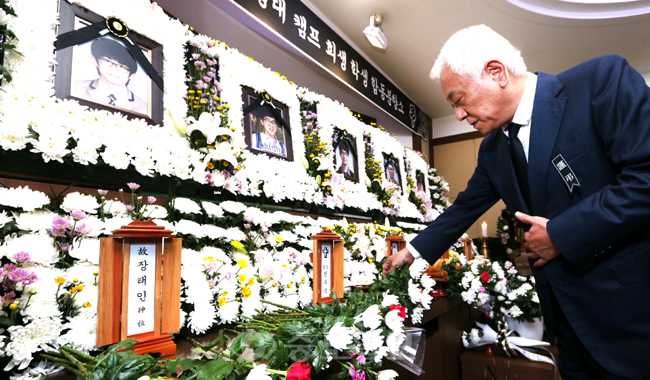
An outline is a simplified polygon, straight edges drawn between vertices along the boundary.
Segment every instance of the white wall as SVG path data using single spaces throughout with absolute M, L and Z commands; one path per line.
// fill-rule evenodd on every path
M 192 27 L 198 32 L 224 42 L 230 46 L 251 57 L 265 66 L 284 75 L 299 86 L 304 87 L 338 101 L 354 111 L 377 118 L 378 122 L 390 133 L 396 135 L 398 140 L 405 146 L 412 147 L 412 132 L 372 103 L 361 96 L 338 79 L 325 71 L 293 48 L 227 0 L 157 0 L 158 4 L 171 14 Z

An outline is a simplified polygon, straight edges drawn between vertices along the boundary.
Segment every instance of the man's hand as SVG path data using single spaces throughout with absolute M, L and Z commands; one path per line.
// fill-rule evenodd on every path
M 410 253 L 407 248 L 403 248 L 403 249 L 387 258 L 387 260 L 383 267 L 382 275 L 386 275 L 388 273 L 392 272 L 396 267 L 401 266 L 405 264 L 412 264 L 414 261 L 414 257 Z
M 533 265 L 539 268 L 555 258 L 560 255 L 559 249 L 552 240 L 548 232 L 546 227 L 548 219 L 541 217 L 530 216 L 520 212 L 516 212 L 515 217 L 522 222 L 531 225 L 529 231 L 524 234 L 525 242 L 525 248 L 529 251 L 526 256 L 529 259 L 538 259 Z

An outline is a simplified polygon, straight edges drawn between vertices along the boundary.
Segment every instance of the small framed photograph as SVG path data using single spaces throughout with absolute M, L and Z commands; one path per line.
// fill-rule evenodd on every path
M 334 165 L 337 173 L 344 175 L 344 178 L 357 183 L 359 182 L 358 165 L 358 156 L 356 146 L 356 138 L 345 131 L 335 127 L 334 130 L 332 146 L 334 151 Z
M 163 124 L 163 93 L 128 48 L 124 40 L 109 33 L 79 44 L 59 50 L 56 55 L 57 62 L 55 82 L 55 93 L 58 98 L 71 98 L 77 100 L 80 104 L 99 109 L 123 113 L 128 119 L 141 118 L 152 124 Z M 80 30 L 104 19 L 98 15 L 65 1 L 61 1 L 59 35 L 74 30 Z M 127 37 L 136 44 L 158 73 L 162 73 L 162 45 L 129 30 Z
M 396 185 L 402 189 L 402 185 L 400 169 L 399 160 L 391 154 L 382 153 L 384 158 L 384 180 L 388 182 L 392 183 Z
M 423 172 L 419 170 L 416 170 L 416 191 L 420 192 L 425 191 L 426 191 L 425 176 Z
M 265 102 L 264 104 L 258 105 L 262 96 L 250 87 L 242 86 L 242 97 L 243 97 L 245 140 L 249 150 L 257 154 L 263 154 L 293 162 L 293 152 L 289 119 L 288 107 L 284 104 L 275 100 L 272 101 L 272 105 Z

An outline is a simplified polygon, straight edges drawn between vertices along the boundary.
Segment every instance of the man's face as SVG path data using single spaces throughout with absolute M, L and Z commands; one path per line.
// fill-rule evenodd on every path
M 389 176 L 389 179 L 395 178 L 394 177 L 395 170 L 393 165 L 391 164 L 390 163 L 387 167 L 388 172 Z
M 126 85 L 129 80 L 135 73 L 131 74 L 129 70 L 128 66 L 120 63 L 110 58 L 102 57 L 95 61 L 100 73 L 100 77 L 107 82 L 115 86 L 122 86 Z
M 265 130 L 265 132 L 269 137 L 275 136 L 275 134 L 277 130 L 277 124 L 276 120 L 272 117 L 268 116 L 264 116 L 261 121 L 261 123 Z
M 473 80 L 468 76 L 460 76 L 452 72 L 449 68 L 445 68 L 442 73 L 441 78 L 441 85 L 444 96 L 454 109 L 456 118 L 460 121 L 466 120 L 473 128 L 486 135 L 511 121 L 512 115 L 508 115 L 503 111 L 504 95 L 502 89 L 496 81 L 488 75 L 482 75 L 482 82 L 478 83 Z
M 340 148 L 339 151 L 339 155 L 341 159 L 342 165 L 347 167 L 348 163 L 349 153 L 348 151 L 342 148 Z

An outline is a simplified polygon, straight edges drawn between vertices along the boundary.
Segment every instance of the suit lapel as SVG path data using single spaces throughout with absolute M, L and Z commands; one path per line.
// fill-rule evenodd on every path
M 515 211 L 520 211 L 528 214 L 529 211 L 520 189 L 515 179 L 514 169 L 510 155 L 508 145 L 509 143 L 507 138 L 503 131 L 498 130 L 493 133 L 497 133 L 497 147 L 496 152 L 498 164 L 498 169 L 505 193 L 503 197 L 505 202 L 511 204 Z
M 528 172 L 532 206 L 534 216 L 543 216 L 545 211 L 545 203 L 547 191 L 548 171 L 551 165 L 552 154 L 560 127 L 566 104 L 568 98 L 559 96 L 563 88 L 563 84 L 555 76 L 537 72 L 538 80 L 533 109 L 529 147 Z

